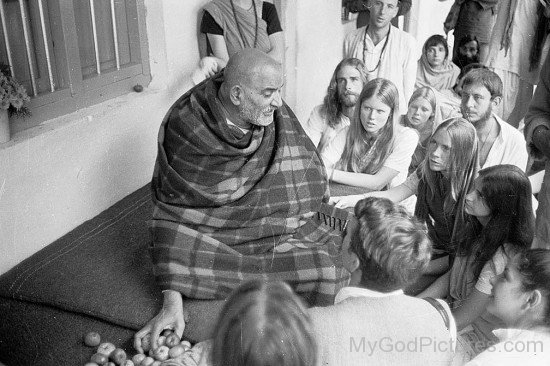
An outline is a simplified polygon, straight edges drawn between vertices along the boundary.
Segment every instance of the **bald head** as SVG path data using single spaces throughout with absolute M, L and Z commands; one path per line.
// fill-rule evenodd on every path
M 224 72 L 224 79 L 219 92 L 220 99 L 229 114 L 230 120 L 239 127 L 248 128 L 253 125 L 266 126 L 273 122 L 274 111 L 282 105 L 281 91 L 283 83 L 282 65 L 263 52 L 255 49 L 244 49 L 235 54 L 229 59 Z
M 282 65 L 273 59 L 265 53 L 259 50 L 251 48 L 246 48 L 236 53 L 229 59 L 224 72 L 224 83 L 227 84 L 226 87 L 230 88 L 236 85 L 252 85 L 258 82 L 258 80 L 263 78 L 267 71 L 282 74 Z

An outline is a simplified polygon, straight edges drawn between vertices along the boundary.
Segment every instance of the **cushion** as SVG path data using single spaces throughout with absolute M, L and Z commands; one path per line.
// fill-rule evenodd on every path
M 49 306 L 59 309 L 76 313 L 80 313 L 131 329 L 139 329 L 158 312 L 162 303 L 161 294 L 155 283 L 148 248 L 150 238 L 146 222 L 151 217 L 152 207 L 150 200 L 150 191 L 147 185 L 126 197 L 94 218 L 79 226 L 67 234 L 25 260 L 0 277 L 0 296 Z

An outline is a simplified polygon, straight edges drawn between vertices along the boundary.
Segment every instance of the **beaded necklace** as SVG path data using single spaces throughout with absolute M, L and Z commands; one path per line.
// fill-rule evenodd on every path
M 240 23 L 239 23 L 235 8 L 234 1 L 230 0 L 231 5 L 234 19 L 236 24 L 243 46 L 245 45 L 245 38 L 242 31 Z M 255 27 L 255 31 L 253 48 L 257 48 L 258 30 L 258 17 L 256 5 L 254 0 L 252 0 L 252 7 L 254 11 Z
M 371 70 L 370 70 L 365 66 L 367 73 L 372 73 L 377 70 L 381 63 L 382 58 L 386 49 L 390 36 L 391 29 L 391 25 L 388 30 L 388 31 L 384 45 L 380 54 L 378 62 L 375 68 Z M 363 53 L 367 52 L 367 47 L 366 40 L 369 28 L 369 26 L 368 25 L 365 31 L 365 35 L 363 41 Z

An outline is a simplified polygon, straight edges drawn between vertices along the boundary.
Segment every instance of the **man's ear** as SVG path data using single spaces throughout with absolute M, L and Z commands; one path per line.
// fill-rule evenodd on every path
M 498 96 L 492 99 L 493 106 L 496 107 L 501 103 L 502 99 L 502 97 Z
M 229 96 L 232 103 L 237 106 L 241 104 L 244 91 L 239 85 L 235 85 L 230 88 L 229 92 Z
M 528 308 L 535 308 L 542 304 L 543 298 L 541 292 L 537 289 L 533 290 L 527 299 L 525 306 L 526 310 Z

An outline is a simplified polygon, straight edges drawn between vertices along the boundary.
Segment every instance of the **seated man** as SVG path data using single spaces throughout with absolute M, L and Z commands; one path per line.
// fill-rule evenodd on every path
M 374 364 L 379 365 L 439 365 L 450 364 L 456 339 L 456 326 L 448 306 L 441 300 L 429 299 L 425 300 L 404 295 L 403 288 L 415 281 L 431 260 L 431 245 L 424 227 L 407 213 L 405 209 L 387 199 L 370 197 L 358 202 L 355 208 L 355 218 L 348 225 L 342 248 L 344 265 L 351 273 L 350 286 L 344 288 L 336 295 L 335 306 L 312 308 L 309 312 L 318 344 L 320 364 L 329 366 Z
M 363 62 L 355 58 L 346 58 L 337 65 L 327 89 L 327 93 L 322 104 L 315 107 L 312 112 L 305 126 L 303 126 L 305 131 L 320 152 L 331 142 L 340 130 L 350 125 L 350 120 L 353 116 L 355 109 L 355 105 L 363 88 L 366 83 L 366 75 Z
M 262 51 L 246 48 L 231 57 L 224 71 L 187 92 L 169 110 L 160 127 L 157 159 L 152 182 L 152 196 L 155 207 L 150 225 L 153 240 L 151 250 L 157 283 L 164 293 L 163 309 L 135 337 L 136 349 L 141 350 L 142 339 L 150 333 L 153 346 L 162 329 L 172 328 L 180 335 L 186 330 L 185 337 L 197 341 L 208 337 L 225 298 L 244 281 L 256 278 L 285 281 L 309 302 L 315 304 L 329 304 L 350 276 L 340 263 L 338 234 L 327 226 L 322 226 L 311 218 L 327 199 L 327 178 L 318 155 L 291 110 L 283 102 L 280 95 L 283 84 L 282 66 Z
M 503 86 L 501 79 L 496 73 L 485 68 L 477 68 L 468 72 L 464 78 L 461 93 L 461 109 L 463 117 L 472 123 L 476 130 L 478 138 L 478 148 L 479 164 L 481 169 L 500 164 L 514 164 L 524 171 L 526 170 L 528 157 L 525 140 L 522 134 L 495 114 L 495 110 L 501 102 Z

